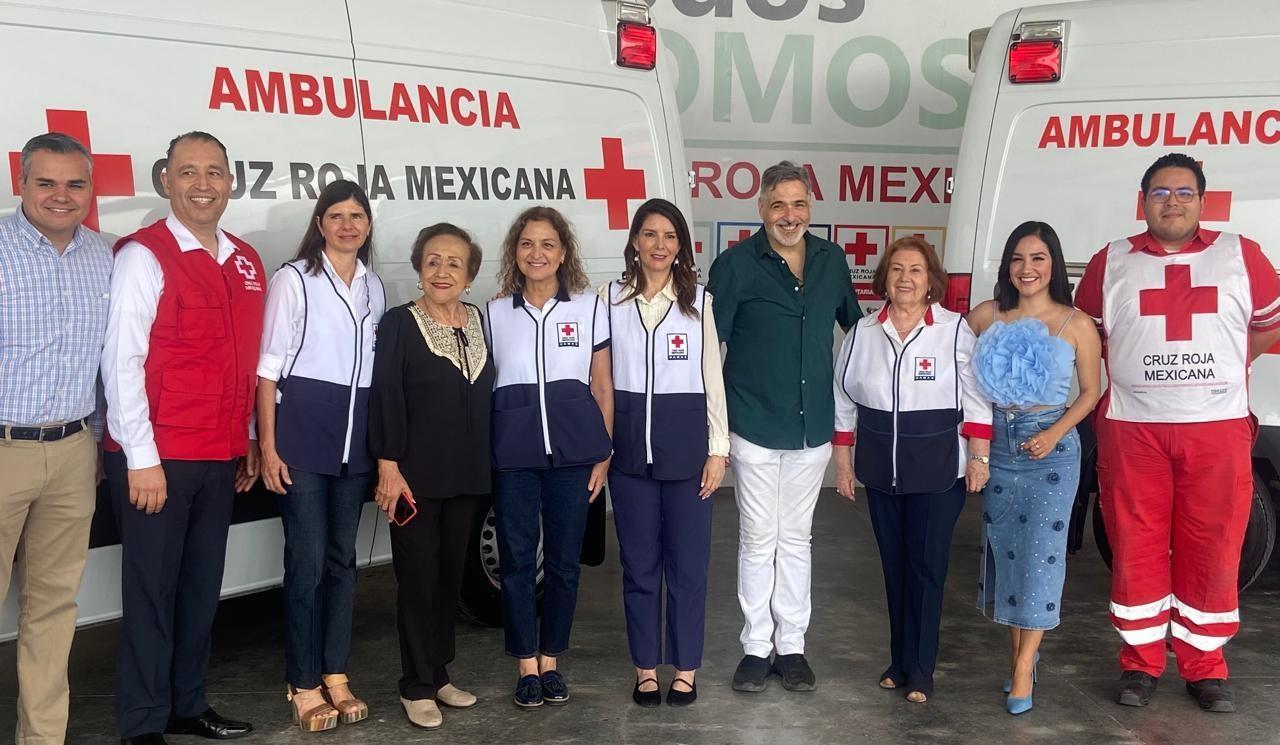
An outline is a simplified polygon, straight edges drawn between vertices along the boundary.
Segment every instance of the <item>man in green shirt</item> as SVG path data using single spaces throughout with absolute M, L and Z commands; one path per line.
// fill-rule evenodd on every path
M 807 170 L 784 160 L 763 172 L 758 205 L 764 228 L 717 258 L 710 270 L 708 290 L 715 298 L 719 339 L 727 345 L 724 374 L 740 527 L 738 594 L 746 621 L 740 637 L 745 654 L 733 677 L 734 690 L 763 691 L 771 670 L 777 671 L 788 690 L 813 691 L 817 682 L 804 656 L 804 636 L 810 619 L 811 537 L 812 516 L 830 455 L 834 430 L 833 371 L 833 324 L 848 328 L 862 315 L 851 285 L 845 254 L 836 245 L 809 233 L 811 190 Z

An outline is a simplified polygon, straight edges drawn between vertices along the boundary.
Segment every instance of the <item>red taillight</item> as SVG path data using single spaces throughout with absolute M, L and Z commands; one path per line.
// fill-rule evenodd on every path
M 619 66 L 637 69 L 650 70 L 655 68 L 657 53 L 657 36 L 655 28 L 646 24 L 623 21 L 617 25 L 617 62 Z
M 962 314 L 966 314 L 970 311 L 972 274 L 953 274 L 948 274 L 948 283 L 946 292 L 941 302 L 942 306 L 947 309 Z
M 1055 82 L 1061 78 L 1062 42 L 1057 40 L 1039 40 L 1012 42 L 1009 47 L 1009 81 L 1016 84 L 1027 83 Z

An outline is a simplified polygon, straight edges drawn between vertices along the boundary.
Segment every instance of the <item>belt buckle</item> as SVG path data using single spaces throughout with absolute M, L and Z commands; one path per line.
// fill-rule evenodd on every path
M 60 440 L 65 436 L 66 429 L 68 425 L 65 423 L 56 427 L 40 428 L 38 441 L 43 443 Z

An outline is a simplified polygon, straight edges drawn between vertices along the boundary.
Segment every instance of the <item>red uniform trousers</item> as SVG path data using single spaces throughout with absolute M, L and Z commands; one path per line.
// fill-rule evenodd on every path
M 1250 513 L 1252 493 L 1251 449 L 1255 428 L 1252 418 L 1196 423 L 1140 423 L 1109 420 L 1100 412 L 1095 419 L 1098 443 L 1099 500 L 1113 554 L 1110 616 L 1124 643 L 1119 656 L 1122 670 L 1138 670 L 1159 678 L 1166 664 L 1166 636 L 1170 631 L 1180 676 L 1187 681 L 1228 677 L 1228 669 L 1221 649 L 1239 628 L 1237 581 L 1240 553 Z

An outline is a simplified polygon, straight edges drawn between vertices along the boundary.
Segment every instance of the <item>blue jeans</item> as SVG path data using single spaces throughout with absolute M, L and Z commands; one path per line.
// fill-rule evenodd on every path
M 292 485 L 286 487 L 288 493 L 278 498 L 285 536 L 284 569 L 286 681 L 298 688 L 314 688 L 320 685 L 322 674 L 345 673 L 349 655 L 356 575 L 355 543 L 362 509 L 370 482 L 370 474 L 337 477 L 290 469 Z
M 557 656 L 567 650 L 575 610 L 580 572 L 580 558 L 589 505 L 587 488 L 591 465 L 554 468 L 496 471 L 494 504 L 499 549 L 506 653 L 514 657 L 531 658 L 538 654 Z M 542 530 L 544 584 L 541 623 L 539 628 L 537 609 L 537 552 L 539 536 L 539 516 Z

